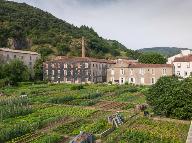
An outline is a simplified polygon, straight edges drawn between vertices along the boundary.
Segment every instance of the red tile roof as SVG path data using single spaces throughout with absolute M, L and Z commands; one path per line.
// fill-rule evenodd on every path
M 180 57 L 176 57 L 174 60 L 174 62 L 192 62 L 192 55 L 188 55 L 186 56 Z
M 171 64 L 148 64 L 136 63 L 132 63 L 134 64 L 130 64 L 129 67 L 130 68 L 157 68 L 164 67 L 168 67 L 172 68 L 174 66 Z

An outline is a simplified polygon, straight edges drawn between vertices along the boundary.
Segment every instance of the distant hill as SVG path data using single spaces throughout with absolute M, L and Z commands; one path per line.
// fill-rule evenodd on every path
M 183 50 L 188 50 L 188 48 L 184 48 L 170 47 L 153 47 L 151 48 L 146 48 L 140 49 L 137 51 L 142 52 L 156 52 L 161 54 L 167 57 L 171 57 L 172 56 L 180 53 L 182 49 Z
M 123 45 L 117 41 L 113 40 L 107 40 L 99 36 L 93 29 L 86 26 L 77 27 L 62 20 L 55 17 L 49 13 L 28 5 L 24 3 L 18 3 L 4 0 L 0 0 L 0 47 L 6 47 L 18 49 L 31 50 L 38 52 L 45 56 L 50 55 L 54 56 L 58 55 L 79 56 L 81 55 L 81 37 L 84 36 L 86 40 L 86 56 L 101 58 L 112 58 L 118 56 L 128 56 L 132 58 L 137 58 L 138 52 L 133 50 L 128 49 Z

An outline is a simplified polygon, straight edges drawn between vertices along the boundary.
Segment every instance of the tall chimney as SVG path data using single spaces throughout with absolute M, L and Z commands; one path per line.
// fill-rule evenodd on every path
M 82 37 L 82 58 L 86 57 L 85 56 L 85 46 L 84 37 Z

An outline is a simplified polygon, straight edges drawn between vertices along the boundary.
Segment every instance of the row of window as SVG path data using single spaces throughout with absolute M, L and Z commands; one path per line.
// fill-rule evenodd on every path
M 141 68 L 139 71 L 139 74 L 144 75 L 145 73 L 145 69 Z M 125 69 L 120 69 L 120 74 L 123 75 L 125 74 Z M 167 69 L 162 69 L 162 74 L 165 75 L 167 74 Z M 115 73 L 114 69 L 111 69 L 111 75 L 114 75 Z M 130 69 L 130 75 L 133 75 L 134 69 Z M 151 69 L 151 75 L 152 73 L 154 76 L 155 72 L 155 69 Z M 149 73 L 150 69 L 147 70 Z
M 192 72 L 189 72 L 185 71 L 183 72 L 185 77 L 192 75 Z M 179 76 L 181 76 L 181 71 L 177 71 L 176 74 Z
M 54 76 L 55 74 L 55 70 L 52 70 L 51 75 Z M 87 69 L 85 72 L 85 75 L 89 75 L 89 73 Z M 61 72 L 61 70 L 56 71 L 58 72 L 58 76 L 60 76 Z M 67 70 L 64 70 L 64 74 L 66 77 L 67 73 Z M 71 70 L 70 73 L 70 75 L 73 75 L 73 70 Z M 46 71 L 46 75 L 50 74 L 49 73 L 47 69 Z M 81 73 L 79 72 L 78 72 L 79 74 Z
M 177 63 L 177 68 L 181 68 L 181 63 Z M 186 68 L 190 68 L 190 63 L 187 63 Z M 182 68 L 184 68 L 183 65 Z
M 125 82 L 125 78 L 124 77 L 120 77 L 119 83 L 122 84 L 126 83 Z M 129 84 L 130 83 L 134 83 L 133 84 L 135 83 L 135 78 L 131 77 L 128 79 Z M 142 76 L 140 79 L 140 84 L 145 84 L 145 80 Z M 151 80 L 151 84 L 155 84 L 156 80 L 155 82 L 155 77 L 152 77 Z M 114 77 L 111 77 L 111 81 L 114 82 L 115 82 Z
M 19 58 L 21 58 L 23 61 L 24 57 L 25 56 L 18 56 L 17 58 L 17 55 L 14 55 L 14 59 Z M 7 54 L 7 60 L 11 59 L 10 58 L 9 54 Z M 32 57 L 30 55 L 30 60 L 32 60 Z
M 64 82 L 68 81 L 72 81 L 74 79 L 68 78 L 67 79 L 65 78 L 61 81 L 66 81 Z M 81 81 L 81 79 L 77 79 L 73 82 L 77 82 L 77 83 Z M 89 80 L 89 78 L 85 78 L 84 81 L 87 83 Z M 52 76 L 51 79 L 53 82 L 55 79 L 55 78 L 56 77 Z M 60 79 L 60 77 L 57 78 Z M 57 80 L 58 79 L 56 79 L 56 80 Z

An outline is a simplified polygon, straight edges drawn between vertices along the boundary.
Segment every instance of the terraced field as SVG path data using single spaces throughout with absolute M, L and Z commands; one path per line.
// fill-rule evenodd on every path
M 152 142 L 159 142 L 164 143 L 173 142 L 184 143 L 186 139 L 190 124 L 190 121 L 181 121 L 155 117 L 144 117 L 142 112 L 136 114 L 135 109 L 134 111 L 136 105 L 145 103 L 145 97 L 142 93 L 147 91 L 147 87 L 143 87 L 128 85 L 106 85 L 102 84 L 90 85 L 52 84 L 41 84 L 23 83 L 16 87 L 7 87 L 0 89 L 4 96 L 0 97 L 0 142 L 25 143 L 61 143 L 68 142 L 81 131 L 89 132 L 94 134 L 98 140 L 98 142 L 107 143 L 122 143 L 127 142 L 131 143 Z M 115 131 L 104 137 L 100 138 L 100 134 L 113 126 L 107 122 L 107 117 L 117 112 L 118 111 L 125 117 L 125 123 L 119 128 L 115 129 Z M 26 96 L 20 96 L 22 95 L 28 95 Z

